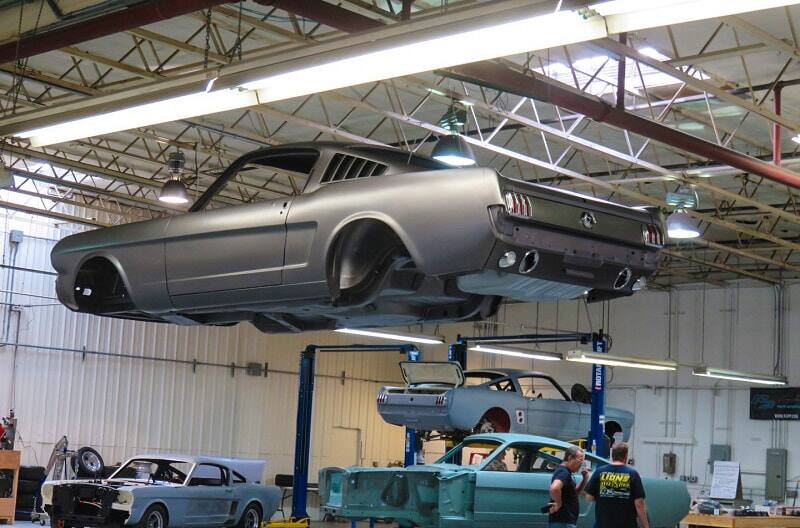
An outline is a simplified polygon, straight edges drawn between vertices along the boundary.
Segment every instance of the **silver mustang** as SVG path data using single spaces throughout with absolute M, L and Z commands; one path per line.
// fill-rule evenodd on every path
M 57 272 L 57 296 L 70 309 L 104 316 L 186 324 L 226 325 L 248 320 L 264 333 L 477 320 L 493 315 L 503 297 L 525 301 L 574 298 L 586 293 L 591 301 L 633 294 L 656 269 L 663 240 L 663 219 L 657 211 L 629 208 L 559 189 L 508 178 L 489 168 L 451 169 L 431 159 L 389 148 L 335 143 L 306 143 L 263 149 L 242 156 L 226 169 L 186 214 L 95 230 L 66 237 L 52 250 L 51 261 Z M 265 185 L 288 181 L 286 195 L 269 194 Z
M 106 480 L 98 481 L 71 480 L 46 482 L 42 488 L 43 505 L 51 520 L 51 525 L 66 528 L 78 527 L 133 526 L 144 528 L 163 528 L 178 526 L 235 526 L 239 528 L 259 528 L 262 520 L 269 520 L 277 510 L 281 497 L 280 488 L 259 484 L 265 461 L 216 457 L 141 455 L 130 459 Z
M 456 362 L 400 362 L 406 387 L 383 387 L 377 396 L 378 410 L 383 419 L 390 424 L 407 426 L 422 431 L 435 431 L 445 437 L 463 437 L 464 433 L 505 432 L 542 435 L 567 440 L 586 438 L 589 432 L 591 414 L 590 395 L 583 386 L 574 387 L 569 396 L 551 376 L 540 372 L 502 368 L 463 371 Z M 605 417 L 605 434 L 612 440 L 628 440 L 634 421 L 633 413 L 620 409 L 607 407 Z

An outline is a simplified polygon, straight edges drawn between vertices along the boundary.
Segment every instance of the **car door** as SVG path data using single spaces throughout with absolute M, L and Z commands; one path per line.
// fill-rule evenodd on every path
M 221 526 L 228 520 L 233 500 L 233 490 L 228 469 L 220 465 L 205 463 L 201 463 L 196 465 L 188 481 L 187 489 L 186 524 L 193 526 Z
M 577 402 L 571 401 L 555 382 L 551 378 L 541 375 L 531 375 L 518 377 L 521 392 L 526 400 L 527 416 L 527 433 L 553 437 L 568 440 L 585 436 L 585 431 L 581 433 L 581 411 L 580 406 Z
M 319 155 L 316 150 L 301 149 L 284 152 L 276 149 L 274 153 L 262 152 L 241 158 L 225 171 L 192 208 L 191 214 L 174 217 L 168 226 L 165 246 L 167 286 L 173 304 L 176 308 L 212 306 L 218 302 L 231 303 L 231 292 L 236 292 L 235 301 L 244 303 L 263 298 L 263 288 L 282 284 L 287 234 L 286 220 L 296 192 L 301 191 L 305 171 L 310 171 Z M 287 178 L 293 184 L 284 191 L 276 191 L 267 185 L 276 186 L 278 177 Z
M 545 528 L 548 523 L 548 515 L 540 511 L 549 501 L 549 489 L 551 473 L 532 471 L 531 463 L 538 448 L 533 444 L 515 443 L 510 445 L 497 455 L 492 455 L 477 473 L 474 504 L 474 513 L 477 526 L 482 527 L 515 526 L 537 528 Z

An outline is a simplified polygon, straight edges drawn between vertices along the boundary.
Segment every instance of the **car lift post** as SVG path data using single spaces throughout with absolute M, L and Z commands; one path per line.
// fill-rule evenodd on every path
M 604 365 L 594 364 L 592 369 L 591 424 L 589 443 L 587 446 L 587 451 L 592 452 L 600 456 L 606 456 L 606 451 L 604 426 L 605 422 L 605 401 L 606 373 Z M 606 353 L 608 343 L 601 328 L 599 333 L 593 336 L 592 341 L 593 351 L 599 353 Z
M 422 447 L 418 444 L 418 438 L 415 429 L 406 427 L 405 432 L 404 466 L 407 467 L 418 464 L 420 461 L 418 454 Z M 420 360 L 420 351 L 415 348 L 409 348 L 408 353 L 408 361 L 416 362 Z
M 298 392 L 298 400 L 292 498 L 292 511 L 291 518 L 295 520 L 308 519 L 308 514 L 306 509 L 310 448 L 316 351 L 333 352 L 359 352 L 363 351 L 384 352 L 400 352 L 408 354 L 410 361 L 412 356 L 412 352 L 416 351 L 416 360 L 419 360 L 419 350 L 413 345 L 367 345 L 363 344 L 341 345 L 308 345 L 301 353 Z

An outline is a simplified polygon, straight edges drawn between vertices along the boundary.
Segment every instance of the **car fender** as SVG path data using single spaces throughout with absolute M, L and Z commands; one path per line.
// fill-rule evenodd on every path
M 181 525 L 183 516 L 177 511 L 169 508 L 164 500 L 146 497 L 139 497 L 134 495 L 133 505 L 128 518 L 125 523 L 127 525 L 134 525 L 140 522 L 145 511 L 151 506 L 155 504 L 162 506 L 166 511 L 169 525 L 177 526 Z
M 454 429 L 470 431 L 477 425 L 480 420 L 490 409 L 498 408 L 504 411 L 510 418 L 512 429 L 514 425 L 513 415 L 513 405 L 509 396 L 515 393 L 505 393 L 477 387 L 461 388 L 454 389 L 449 413 Z
M 304 283 L 325 280 L 327 258 L 337 236 L 345 226 L 357 220 L 372 219 L 382 222 L 391 228 L 405 245 L 420 270 L 427 275 L 438 276 L 479 270 L 483 267 L 495 242 L 488 207 L 502 202 L 496 172 L 491 169 L 460 169 L 407 173 L 333 183 L 325 185 L 311 193 L 302 195 L 294 200 L 287 219 L 287 267 L 284 271 L 285 284 Z

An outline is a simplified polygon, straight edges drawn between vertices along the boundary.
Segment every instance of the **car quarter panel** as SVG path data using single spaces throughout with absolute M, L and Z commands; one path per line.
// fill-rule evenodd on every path
M 314 191 L 296 198 L 288 215 L 287 266 L 284 276 L 284 284 L 324 281 L 330 248 L 337 235 L 349 223 L 363 219 L 377 219 L 391 227 L 404 244 L 418 267 L 429 276 L 478 270 L 483 266 L 494 242 L 488 210 L 489 205 L 502 204 L 495 170 L 489 169 L 455 169 L 386 175 L 324 184 Z M 296 244 L 296 237 L 302 236 L 303 244 Z M 312 228 L 317 228 L 313 236 L 308 232 Z M 307 226 L 304 231 L 295 226 Z
M 51 261 L 54 268 L 59 274 L 57 281 L 57 293 L 59 300 L 73 310 L 77 309 L 74 287 L 78 272 L 83 265 L 92 258 L 101 257 L 112 262 L 120 274 L 132 301 L 139 310 L 153 312 L 167 311 L 171 306 L 165 285 L 164 256 L 164 237 L 171 218 L 160 219 L 133 223 L 74 234 L 59 241 L 51 251 Z

